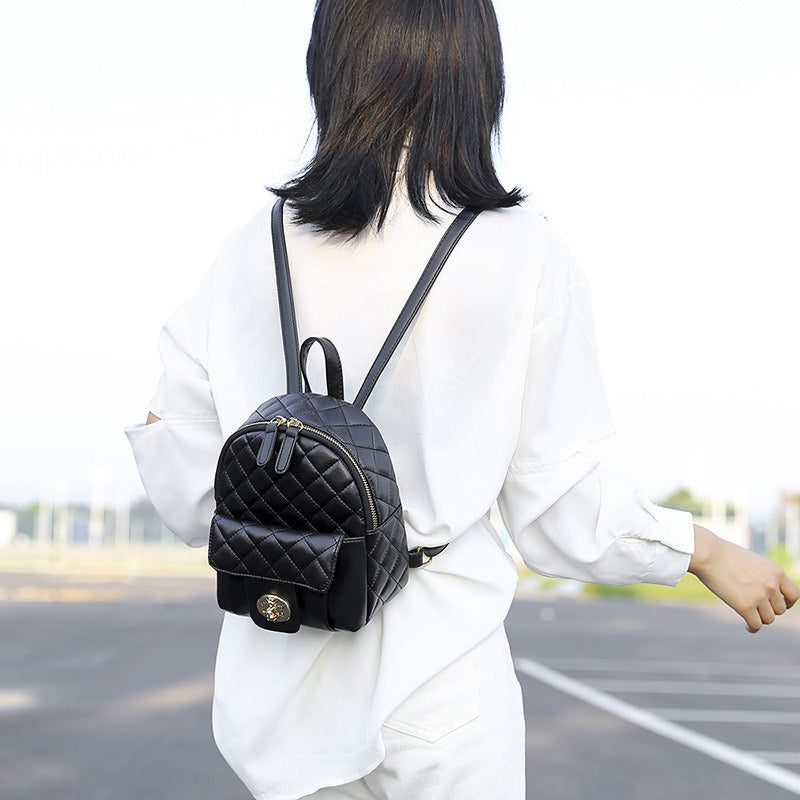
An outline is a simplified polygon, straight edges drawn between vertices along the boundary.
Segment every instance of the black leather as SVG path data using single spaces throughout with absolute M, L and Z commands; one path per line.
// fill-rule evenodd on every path
M 282 222 L 282 199 L 273 208 L 272 223 L 276 273 L 289 392 L 263 402 L 222 447 L 215 476 L 215 513 L 210 527 L 208 557 L 217 574 L 218 605 L 232 613 L 247 614 L 263 629 L 287 633 L 296 632 L 301 625 L 331 630 L 358 630 L 407 583 L 409 568 L 422 566 L 447 545 L 408 552 L 400 495 L 389 453 L 378 429 L 363 411 L 363 404 L 419 308 L 454 246 L 477 214 L 463 211 L 445 233 L 383 346 L 360 391 L 361 405 L 344 401 L 341 362 L 333 342 L 323 337 L 311 337 L 299 348 Z M 306 371 L 309 349 L 317 342 L 324 348 L 328 394 L 311 393 Z M 306 391 L 301 391 L 301 373 Z
M 311 389 L 307 374 L 306 367 L 309 351 L 313 344 L 318 343 L 322 346 L 325 359 L 327 394 L 338 399 L 344 399 L 344 387 L 341 361 L 338 352 L 332 342 L 324 337 L 310 337 L 304 341 L 300 350 L 300 360 L 302 373 L 304 381 L 305 392 L 310 393 Z
M 477 216 L 477 212 L 464 208 L 451 224 L 440 241 L 386 339 L 375 361 L 369 371 L 353 403 L 356 407 L 363 408 L 377 381 L 385 368 L 403 336 L 418 312 L 445 263 L 458 242 Z
M 409 552 L 409 568 L 418 568 L 426 565 L 435 556 L 442 552 L 447 546 L 447 544 L 435 547 L 419 547 Z
M 218 600 L 224 609 L 240 614 L 243 601 L 248 603 L 248 612 L 261 627 L 289 632 L 287 628 L 259 619 L 253 605 L 258 594 L 247 590 L 249 582 L 267 580 L 293 584 L 302 625 L 331 629 L 357 630 L 407 582 L 408 552 L 400 498 L 389 454 L 380 434 L 363 412 L 346 402 L 324 395 L 298 393 L 274 398 L 258 408 L 243 427 L 226 442 L 219 459 L 215 481 L 216 510 L 210 530 L 209 563 L 218 571 Z M 299 420 L 334 437 L 352 454 L 364 476 L 377 514 L 376 526 L 358 472 L 332 447 L 315 437 L 308 428 L 299 429 L 288 470 L 278 474 L 275 465 L 289 426 L 277 425 L 281 447 L 262 468 L 256 462 L 264 439 L 276 426 L 265 422 L 277 416 Z M 327 595 L 324 602 L 311 594 Z M 241 596 L 242 588 L 248 591 L 246 601 Z M 235 588 L 242 577 L 246 583 Z
M 418 312 L 440 272 L 458 242 L 480 212 L 464 208 L 450 225 L 438 244 L 371 367 L 353 403 L 359 408 L 363 408 L 375 384 L 388 363 L 404 334 Z M 300 371 L 295 358 L 299 342 L 283 223 L 284 198 L 279 198 L 274 205 L 272 215 L 272 232 L 278 295 L 287 372 L 287 393 L 300 391 Z
M 282 217 L 283 211 L 284 199 L 280 198 L 272 207 L 271 222 L 274 262 L 277 279 L 278 297 L 287 380 L 287 393 L 301 391 L 299 355 L 299 344 L 295 312 Z
M 209 561 L 216 570 L 254 577 L 274 578 L 275 569 L 259 563 L 249 550 L 259 550 L 266 561 L 281 555 L 268 540 L 261 547 L 251 522 L 265 529 L 257 534 L 264 537 L 269 526 L 328 534 L 341 533 L 347 538 L 359 538 L 366 542 L 367 575 L 364 582 L 363 605 L 370 617 L 407 582 L 408 556 L 400 497 L 389 454 L 380 433 L 363 411 L 346 402 L 324 395 L 297 393 L 273 398 L 260 406 L 224 445 L 217 467 L 215 483 L 216 514 L 210 530 Z M 266 422 L 276 417 L 293 418 L 328 433 L 341 442 L 356 459 L 367 480 L 378 518 L 376 526 L 371 523 L 367 500 L 354 473 L 333 449 L 301 429 L 296 441 L 289 471 L 279 475 L 275 470 L 276 455 L 261 468 L 255 463 L 264 439 L 274 427 Z M 276 566 L 288 568 L 293 580 L 300 584 L 294 564 L 307 565 L 316 555 L 311 549 L 305 550 L 302 536 L 291 553 L 292 561 Z M 283 443 L 287 425 L 279 425 L 277 436 Z M 236 530 L 227 520 L 239 520 L 243 530 Z M 235 562 L 251 558 L 241 569 Z
M 328 533 L 288 529 L 284 527 L 232 520 L 215 513 L 212 522 L 212 550 L 209 557 L 210 563 L 217 571 L 238 575 L 263 578 L 291 584 L 316 592 L 325 592 L 330 589 L 340 548 L 345 537 L 343 533 Z

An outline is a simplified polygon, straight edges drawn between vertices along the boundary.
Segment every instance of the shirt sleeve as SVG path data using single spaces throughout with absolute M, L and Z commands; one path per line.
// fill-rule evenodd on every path
M 179 308 L 162 327 L 159 339 L 159 352 L 164 369 L 148 409 L 161 420 L 150 424 L 138 423 L 125 428 L 145 491 L 165 526 L 190 546 L 207 546 L 210 521 L 214 509 L 213 486 L 216 463 L 222 444 L 222 435 L 206 368 L 208 328 L 213 273 L 208 272 L 194 297 Z
M 540 285 L 527 371 L 518 444 L 497 501 L 504 524 L 527 566 L 540 574 L 608 584 L 655 583 L 675 586 L 687 569 L 695 541 L 691 513 L 660 507 L 648 500 L 636 486 L 603 468 L 596 444 L 613 436 L 614 430 L 598 363 L 589 288 L 579 268 L 572 261 L 561 282 L 563 288 Z

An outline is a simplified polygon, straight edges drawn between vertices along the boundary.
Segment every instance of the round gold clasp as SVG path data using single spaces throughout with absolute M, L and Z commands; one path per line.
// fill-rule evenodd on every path
M 291 608 L 288 602 L 276 595 L 265 594 L 258 598 L 256 605 L 258 612 L 271 622 L 287 622 L 291 617 Z

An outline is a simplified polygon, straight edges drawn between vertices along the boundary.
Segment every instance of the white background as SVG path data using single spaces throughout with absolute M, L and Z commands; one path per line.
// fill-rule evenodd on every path
M 521 183 L 577 256 L 592 286 L 599 353 L 618 434 L 609 458 L 656 500 L 678 485 L 748 501 L 765 514 L 782 490 L 800 491 L 798 312 L 800 257 L 800 4 L 795 0 L 595 0 L 495 0 L 506 51 L 508 94 L 503 130 L 502 171 L 506 183 Z M 142 494 L 122 426 L 143 419 L 160 371 L 155 344 L 161 323 L 194 289 L 226 237 L 268 201 L 263 185 L 279 183 L 302 165 L 312 122 L 304 76 L 304 57 L 313 6 L 310 0 L 170 0 L 160 3 L 125 0 L 29 0 L 0 10 L 0 240 L 3 286 L 0 340 L 2 344 L 0 501 L 20 502 L 55 493 L 85 500 L 94 485 L 104 485 L 107 497 Z

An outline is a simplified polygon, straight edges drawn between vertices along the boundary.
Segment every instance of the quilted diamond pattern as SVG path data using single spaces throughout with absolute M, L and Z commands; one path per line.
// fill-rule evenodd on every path
M 347 402 L 324 395 L 309 393 L 294 393 L 280 396 L 264 402 L 246 422 L 266 421 L 276 416 L 294 417 L 310 425 L 328 430 L 349 447 L 367 475 L 378 503 L 379 521 L 385 521 L 400 503 L 400 499 L 393 468 L 386 446 L 377 428 L 362 410 Z
M 209 552 L 209 562 L 217 570 L 231 574 L 267 578 L 295 584 L 316 592 L 326 591 L 331 585 L 339 549 L 344 536 L 340 534 L 322 534 L 315 532 L 287 530 L 282 528 L 272 528 L 251 523 L 237 521 L 215 514 L 212 523 L 211 542 Z
M 294 393 L 272 398 L 261 405 L 225 444 L 219 460 L 215 483 L 216 514 L 210 530 L 209 563 L 221 573 L 292 582 L 297 586 L 301 609 L 320 606 L 302 602 L 301 591 L 326 592 L 330 587 L 341 542 L 345 537 L 366 539 L 366 598 L 357 601 L 366 604 L 366 621 L 406 583 L 408 575 L 408 553 L 400 499 L 390 457 L 379 431 L 362 410 L 349 403 L 326 395 Z M 297 419 L 336 438 L 357 463 L 369 487 L 347 457 L 312 431 L 299 430 L 286 473 L 275 472 L 275 453 L 262 467 L 255 463 L 270 420 L 278 416 Z M 335 620 L 300 620 L 319 627 L 336 627 Z M 276 452 L 287 435 L 285 426 L 278 428 Z M 367 499 L 371 497 L 377 512 L 377 526 Z
M 274 469 L 274 458 L 263 467 L 256 465 L 256 457 L 265 433 L 251 431 L 231 440 L 220 458 L 215 484 L 216 513 L 232 519 L 297 529 L 326 532 L 340 531 L 349 536 L 363 536 L 365 531 L 363 504 L 353 476 L 330 449 L 312 440 L 298 437 L 289 471 L 278 476 Z
M 406 584 L 408 576 L 408 555 L 402 511 L 399 505 L 395 511 L 376 532 L 367 536 L 367 563 L 368 617 L 376 611 Z

